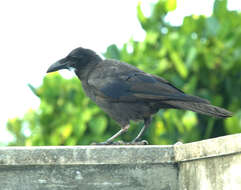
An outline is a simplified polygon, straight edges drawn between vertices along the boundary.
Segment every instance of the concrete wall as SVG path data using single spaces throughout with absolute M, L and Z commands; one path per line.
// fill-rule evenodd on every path
M 4 147 L 0 148 L 0 190 L 56 190 L 69 189 L 73 190 L 77 189 L 90 190 L 95 189 L 106 190 L 110 189 L 119 190 L 140 190 L 144 189 L 153 190 L 203 190 L 216 189 L 220 190 L 224 189 L 231 190 L 241 189 L 241 135 L 239 134 L 192 143 L 170 146 L 87 146 L 62 147 Z
M 196 189 L 197 190 L 241 190 L 241 135 L 240 134 L 236 135 L 232 135 L 224 137 L 211 139 L 203 141 L 196 142 L 174 147 L 176 153 L 175 158 L 179 166 L 179 189 L 186 190 Z

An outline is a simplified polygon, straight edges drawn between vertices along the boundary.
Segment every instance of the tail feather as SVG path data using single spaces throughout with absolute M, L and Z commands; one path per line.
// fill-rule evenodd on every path
M 183 94 L 183 97 L 185 97 L 185 100 L 183 101 L 192 102 L 201 103 L 210 104 L 210 102 L 208 100 L 201 98 L 197 96 L 191 95 Z
M 175 107 L 175 108 L 187 110 L 193 111 L 202 114 L 216 117 L 221 118 L 231 117 L 233 113 L 225 109 L 206 103 L 189 102 L 175 101 L 168 101 L 167 103 Z

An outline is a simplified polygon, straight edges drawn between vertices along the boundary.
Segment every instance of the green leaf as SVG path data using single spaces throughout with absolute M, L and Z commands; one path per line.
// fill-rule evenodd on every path
M 169 11 L 167 12 L 172 11 L 176 9 L 176 0 L 167 0 L 166 3 L 166 10 Z
M 104 132 L 107 126 L 107 122 L 106 118 L 102 117 L 94 117 L 94 119 L 93 117 L 89 123 L 89 127 L 92 133 L 96 135 L 97 136 L 102 135 Z
M 106 50 L 105 56 L 112 59 L 115 59 L 119 60 L 120 58 L 120 54 L 118 48 L 115 44 L 111 45 L 107 48 L 107 52 Z
M 173 63 L 175 66 L 179 74 L 184 78 L 186 78 L 188 74 L 187 67 L 186 69 L 185 65 L 179 56 L 178 53 L 177 53 L 173 51 L 171 53 L 170 51 L 170 56 L 173 62 Z
M 213 8 L 213 12 L 215 16 L 220 17 L 218 18 L 224 17 L 227 12 L 227 5 L 228 1 L 226 0 L 215 0 Z
M 217 35 L 220 28 L 218 20 L 214 17 L 209 17 L 208 19 L 207 17 L 206 24 L 206 34 L 209 38 L 211 36 L 215 36 Z
M 141 24 L 141 25 L 145 24 L 147 19 L 144 15 L 141 9 L 141 2 L 139 1 L 137 8 L 137 15 L 138 19 Z
M 151 31 L 146 34 L 146 38 L 145 41 L 150 44 L 153 45 L 157 43 L 157 39 L 159 35 L 158 33 Z
M 33 93 L 37 96 L 39 97 L 39 95 L 36 89 L 33 85 L 29 84 L 28 85 L 28 86 Z
M 238 112 L 234 114 L 236 115 L 232 115 L 234 116 L 225 120 L 225 129 L 226 129 L 228 133 L 232 134 L 237 133 L 241 133 L 241 110 Z

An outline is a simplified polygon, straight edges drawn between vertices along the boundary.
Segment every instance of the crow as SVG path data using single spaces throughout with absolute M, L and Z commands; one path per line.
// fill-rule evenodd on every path
M 148 143 L 145 141 L 141 141 L 141 137 L 145 131 L 149 126 L 151 122 L 151 116 L 159 111 L 159 109 L 166 109 L 170 108 L 188 110 L 202 114 L 219 118 L 224 118 L 232 116 L 232 113 L 222 108 L 210 104 L 207 100 L 191 95 L 186 94 L 166 80 L 160 77 L 146 73 L 139 69 L 129 64 L 117 60 L 109 59 L 104 60 L 93 51 L 91 50 L 80 47 L 73 50 L 64 58 L 51 65 L 46 72 L 48 73 L 64 69 L 73 69 L 75 73 L 82 83 L 83 88 L 87 96 L 101 108 L 113 119 L 119 123 L 121 129 L 115 134 L 104 142 L 98 144 L 108 145 L 109 144 L 114 144 L 114 139 L 127 131 L 130 126 L 130 121 L 144 120 L 144 125 L 137 136 L 130 142 L 133 144 L 141 142 Z

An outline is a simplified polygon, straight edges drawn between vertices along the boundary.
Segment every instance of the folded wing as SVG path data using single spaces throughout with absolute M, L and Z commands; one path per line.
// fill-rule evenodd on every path
M 153 101 L 157 102 L 174 100 L 175 101 L 183 101 L 209 103 L 208 101 L 195 96 L 187 95 L 177 88 L 164 79 L 142 72 L 134 71 L 126 73 L 120 73 L 117 75 L 110 75 L 104 78 L 92 80 L 89 81 L 89 84 L 97 90 L 99 96 L 106 98 L 111 101 L 126 102 L 149 101 Z

